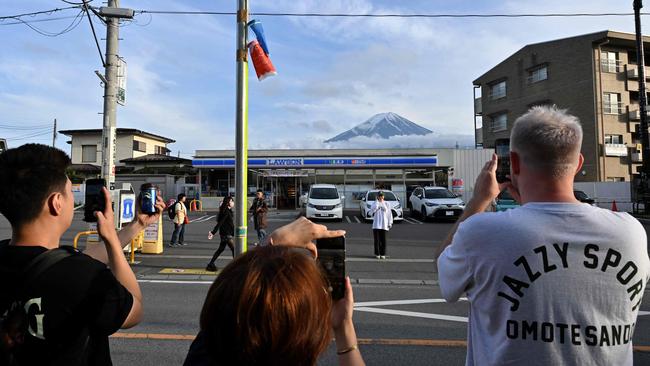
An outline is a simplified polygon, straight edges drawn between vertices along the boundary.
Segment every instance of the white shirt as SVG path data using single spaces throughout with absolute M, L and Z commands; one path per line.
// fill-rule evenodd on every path
M 386 201 L 381 202 L 377 201 L 374 201 L 370 209 L 370 213 L 373 214 L 373 222 L 372 229 L 380 229 L 388 231 L 391 227 L 393 223 L 393 218 L 392 213 L 390 207 Z
M 649 279 L 650 263 L 647 247 L 647 236 L 641 224 L 629 214 L 614 212 L 584 204 L 556 203 L 528 203 L 522 207 L 498 213 L 483 213 L 472 216 L 460 225 L 451 245 L 446 248 L 438 260 L 440 289 L 444 298 L 454 303 L 465 292 L 470 303 L 466 365 L 633 365 L 632 337 L 645 287 Z

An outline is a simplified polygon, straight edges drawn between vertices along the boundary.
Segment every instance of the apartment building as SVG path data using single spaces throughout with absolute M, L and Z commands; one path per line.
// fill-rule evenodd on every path
M 164 156 L 168 155 L 170 151 L 167 147 L 168 144 L 176 142 L 175 140 L 136 129 L 126 128 L 116 128 L 116 144 L 115 157 L 116 167 L 124 166 L 128 159 L 139 158 L 147 156 Z M 71 138 L 68 142 L 71 146 L 71 159 L 73 165 L 90 166 L 101 167 L 102 159 L 101 143 L 102 135 L 102 129 L 81 129 L 77 130 L 65 130 L 58 132 Z
M 585 161 L 582 171 L 576 177 L 576 181 L 631 181 L 642 163 L 639 129 L 640 118 L 635 34 L 611 31 L 604 31 L 595 33 L 527 45 L 473 81 L 475 97 L 475 122 L 481 125 L 479 143 L 488 148 L 494 147 L 495 139 L 509 137 L 513 122 L 531 107 L 537 105 L 556 105 L 581 119 L 584 133 L 582 151 Z M 650 65 L 650 37 L 644 37 L 646 66 Z M 645 76 L 650 79 L 650 69 L 646 67 Z

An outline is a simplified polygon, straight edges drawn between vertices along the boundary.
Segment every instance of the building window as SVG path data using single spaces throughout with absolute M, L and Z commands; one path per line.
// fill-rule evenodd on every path
M 529 71 L 528 72 L 528 83 L 531 84 L 548 79 L 547 66 L 540 66 L 542 67 L 535 68 Z
M 491 100 L 495 100 L 503 98 L 507 97 L 506 96 L 506 81 L 503 81 L 489 85 L 489 99 Z
M 623 182 L 625 181 L 624 177 L 608 177 L 607 176 L 606 181 L 611 182 Z
M 82 163 L 92 163 L 96 162 L 97 158 L 97 146 L 95 145 L 82 145 Z
M 495 132 L 507 130 L 507 113 L 500 113 L 502 114 L 494 115 L 492 118 L 492 132 Z
M 603 98 L 603 112 L 606 114 L 620 114 L 622 109 L 620 94 L 616 93 L 604 93 Z
M 623 137 L 623 135 L 605 135 L 605 144 L 624 144 Z
M 146 143 L 141 141 L 134 140 L 133 143 L 133 150 L 136 151 L 142 152 L 146 152 Z
M 618 52 L 613 52 L 603 51 L 601 54 L 601 72 L 615 73 L 619 71 L 618 64 L 619 66 L 618 56 Z
M 166 147 L 162 146 L 155 146 L 155 154 L 162 155 L 167 155 L 168 151 L 168 149 Z

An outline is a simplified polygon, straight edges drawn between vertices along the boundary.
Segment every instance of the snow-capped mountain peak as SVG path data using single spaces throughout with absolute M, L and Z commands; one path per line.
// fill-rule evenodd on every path
M 349 140 L 354 137 L 363 136 L 382 139 L 387 139 L 393 136 L 416 135 L 426 135 L 433 132 L 393 112 L 376 114 L 366 121 L 332 138 L 325 141 L 325 143 Z

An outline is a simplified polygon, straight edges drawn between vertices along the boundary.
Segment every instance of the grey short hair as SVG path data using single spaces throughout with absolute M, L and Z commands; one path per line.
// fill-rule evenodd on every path
M 535 106 L 516 120 L 511 132 L 510 142 L 511 150 L 519 154 L 523 164 L 533 169 L 548 173 L 555 178 L 563 177 L 574 172 L 581 149 L 583 134 L 582 128 L 578 118 L 567 113 L 565 109 L 559 109 L 555 106 Z

